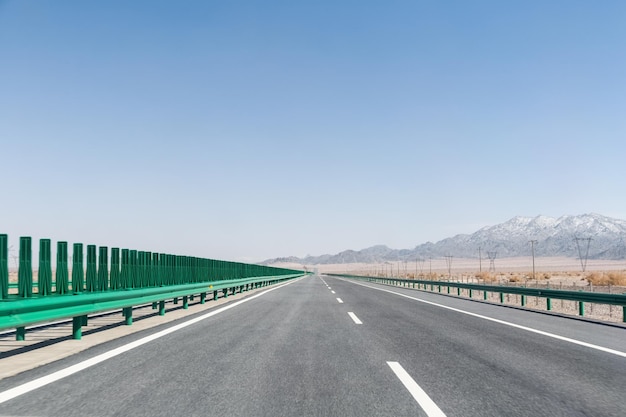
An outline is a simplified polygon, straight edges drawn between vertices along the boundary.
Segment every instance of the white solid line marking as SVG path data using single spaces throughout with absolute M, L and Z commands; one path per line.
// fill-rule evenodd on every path
M 432 400 L 426 393 L 405 370 L 398 362 L 386 362 L 414 398 L 429 417 L 447 417 L 442 411 Z
M 223 307 L 185 322 L 179 324 L 109 351 L 79 363 L 36 379 L 0 393 L 0 404 L 71 375 L 126 352 L 157 339 L 230 309 L 275 290 L 291 284 L 300 280 L 301 278 L 267 290 Z
M 423 303 L 436 306 L 478 318 L 505 325 L 522 330 L 549 337 L 559 340 L 594 349 L 626 358 L 626 352 L 616 350 L 562 336 L 521 325 L 470 312 L 414 297 L 404 294 L 355 282 L 348 280 L 344 281 L 357 285 L 360 285 L 368 288 L 385 292 L 397 295 Z
M 335 291 L 331 291 L 332 294 L 335 294 Z
M 356 324 L 362 324 L 362 323 L 356 315 L 352 312 L 348 312 L 348 314 Z
M 340 298 L 336 298 L 336 299 L 338 302 L 339 303 L 343 303 L 342 299 Z

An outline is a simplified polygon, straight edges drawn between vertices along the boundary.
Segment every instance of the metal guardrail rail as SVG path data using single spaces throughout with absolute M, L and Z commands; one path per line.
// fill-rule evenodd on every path
M 381 284 L 411 286 L 414 288 L 428 290 L 435 291 L 435 287 L 440 293 L 442 288 L 447 288 L 447 293 L 450 294 L 450 288 L 456 288 L 458 297 L 462 289 L 468 290 L 471 299 L 473 291 L 482 291 L 485 301 L 488 293 L 500 293 L 500 302 L 504 303 L 504 294 L 514 294 L 521 295 L 521 306 L 525 306 L 526 302 L 526 296 L 546 298 L 546 310 L 552 310 L 552 299 L 568 300 L 578 302 L 578 312 L 580 316 L 584 316 L 584 303 L 591 303 L 623 306 L 623 322 L 626 322 L 626 294 L 594 293 L 590 292 L 532 288 L 462 283 L 443 281 L 437 281 L 360 276 L 343 274 L 325 274 L 327 275 L 367 281 Z
M 27 326 L 73 317 L 73 338 L 80 339 L 82 334 L 81 327 L 86 324 L 88 315 L 108 310 L 123 309 L 126 324 L 132 324 L 132 307 L 141 304 L 152 303 L 161 315 L 165 314 L 165 300 L 183 298 L 183 308 L 187 308 L 189 299 L 199 294 L 201 303 L 205 303 L 207 293 L 212 293 L 216 300 L 221 289 L 225 298 L 230 293 L 240 292 L 307 275 L 305 271 L 210 259 L 117 248 L 112 248 L 110 254 L 107 246 L 86 245 L 86 268 L 83 262 L 83 243 L 74 243 L 71 270 L 68 264 L 68 242 L 57 242 L 55 277 L 53 282 L 50 239 L 41 239 L 39 243 L 39 257 L 37 281 L 33 281 L 32 246 L 31 237 L 20 237 L 18 277 L 17 284 L 9 282 L 8 256 L 9 252 L 8 238 L 7 234 L 0 234 L 0 329 L 16 328 L 16 340 L 24 340 Z
M 165 301 L 172 298 L 177 304 L 178 298 L 182 298 L 184 310 L 188 308 L 189 298 L 193 299 L 194 295 L 198 295 L 200 299 L 199 303 L 204 304 L 209 293 L 215 301 L 221 291 L 224 297 L 237 293 L 259 288 L 300 277 L 304 274 L 248 278 L 236 280 L 218 281 L 211 283 L 191 284 L 142 289 L 131 289 L 123 291 L 110 291 L 102 293 L 85 293 L 25 299 L 13 299 L 0 303 L 0 329 L 16 328 L 16 340 L 24 340 L 26 327 L 35 324 L 73 317 L 73 329 L 72 334 L 74 339 L 82 339 L 82 326 L 87 324 L 87 316 L 91 314 L 118 309 L 123 309 L 126 324 L 131 326 L 133 306 L 144 304 L 153 303 L 153 308 L 159 310 L 159 315 L 165 315 Z

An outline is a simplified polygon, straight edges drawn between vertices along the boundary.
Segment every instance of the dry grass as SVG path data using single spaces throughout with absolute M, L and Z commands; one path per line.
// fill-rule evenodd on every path
M 591 284 L 598 286 L 616 285 L 621 286 L 626 286 L 626 271 L 613 271 L 608 273 L 602 272 L 592 272 L 588 274 L 583 278 Z

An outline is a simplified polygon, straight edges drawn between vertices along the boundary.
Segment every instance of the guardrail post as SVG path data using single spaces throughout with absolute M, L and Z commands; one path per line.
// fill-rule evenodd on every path
M 580 316 L 584 316 L 584 302 L 580 301 L 579 300 L 578 307 L 578 311 Z
M 37 285 L 38 289 L 38 295 L 45 296 L 52 294 L 52 280 L 51 257 L 51 243 L 50 239 L 40 239 L 39 250 L 39 258 L 38 281 Z
M 173 300 L 173 304 L 177 305 L 178 303 L 178 297 L 174 297 Z
M 473 294 L 473 291 L 470 287 L 469 292 L 469 298 L 472 298 Z
M 133 310 L 132 306 L 130 307 L 128 307 L 124 308 L 125 325 L 132 325 L 133 321 L 133 317 L 132 316 Z
M 461 296 L 461 288 L 459 287 L 457 287 L 457 295 L 460 296 Z
M 75 340 L 81 340 L 82 336 L 82 329 L 83 317 L 81 316 L 75 316 L 77 317 L 73 317 L 72 324 L 72 338 Z
M 438 288 L 438 292 L 441 293 L 441 286 L 439 283 Z
M 187 296 L 183 296 L 183 309 L 188 309 L 189 307 L 189 297 Z
M 18 297 L 27 298 L 32 296 L 32 288 L 33 284 L 32 273 L 32 248 L 31 237 L 20 237 L 19 267 L 18 270 Z
M 552 310 L 552 305 L 551 298 L 546 298 L 546 307 L 548 311 Z
M 483 299 L 486 300 L 488 299 L 488 295 L 487 291 L 483 290 Z
M 450 285 L 448 285 L 447 288 L 447 294 L 450 294 Z
M 16 330 L 16 341 L 24 341 L 25 339 L 25 333 L 26 335 L 25 327 L 17 327 Z
M 207 293 L 205 292 L 204 292 L 200 294 L 200 304 L 205 304 L 206 298 Z
M 623 309 L 623 322 L 626 323 L 626 305 L 622 307 Z M 626 293 L 622 293 L 625 295 L 626 295 Z
M 8 296 L 9 283 L 8 244 L 8 234 L 0 234 L 0 299 L 6 299 Z
M 521 305 L 523 308 L 526 304 L 526 297 L 525 295 L 521 295 Z
M 500 303 L 504 303 L 504 294 L 505 293 L 501 292 L 499 294 L 500 299 Z
M 164 316 L 165 314 L 165 301 L 163 300 L 162 299 L 159 303 L 159 314 L 160 316 Z
M 152 305 L 152 309 L 154 310 L 158 309 L 157 308 L 158 303 L 157 302 L 153 302 Z
M 218 299 L 218 291 L 216 290 L 212 293 L 214 293 L 213 295 L 213 299 L 216 300 Z

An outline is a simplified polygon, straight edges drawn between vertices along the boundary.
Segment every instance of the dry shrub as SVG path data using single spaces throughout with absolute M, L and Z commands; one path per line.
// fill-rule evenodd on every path
M 604 274 L 600 272 L 593 272 L 588 274 L 583 278 L 586 280 L 591 284 L 594 285 L 605 285 L 609 282 L 608 281 Z
M 626 286 L 626 272 L 622 271 L 613 271 L 615 272 L 610 272 L 606 275 L 608 275 L 609 284 L 611 285 Z
M 601 286 L 616 285 L 621 286 L 626 285 L 626 273 L 622 271 L 616 271 L 607 273 L 597 272 L 593 272 L 588 274 L 583 278 L 593 285 Z
M 477 274 L 476 273 L 476 278 L 477 278 L 485 282 L 493 282 L 497 280 L 497 278 L 495 275 L 488 272 L 481 272 Z
M 517 275 L 515 275 L 511 274 L 511 275 L 508 280 L 510 281 L 508 282 L 518 282 L 520 281 L 520 277 Z
M 552 276 L 552 274 L 545 272 L 538 275 L 540 279 L 549 280 Z

